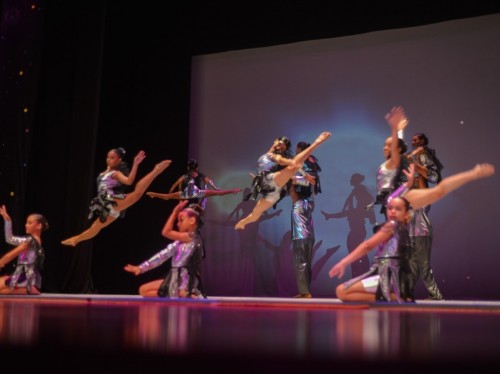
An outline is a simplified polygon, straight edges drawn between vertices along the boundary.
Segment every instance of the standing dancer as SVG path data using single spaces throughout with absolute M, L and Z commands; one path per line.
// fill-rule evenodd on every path
M 431 265 L 431 256 L 433 233 L 433 229 L 428 214 L 431 205 L 428 206 L 414 210 L 410 223 L 409 231 L 412 247 L 409 258 L 409 268 L 412 275 L 412 287 L 414 288 L 418 280 L 422 279 L 431 300 L 442 300 L 443 298 L 435 279 Z M 412 143 L 413 151 L 407 155 L 408 160 L 414 164 L 415 170 L 415 175 L 413 188 L 428 188 L 430 184 L 434 185 L 442 179 L 441 174 L 442 165 L 435 155 L 435 151 L 428 147 L 429 140 L 424 133 L 417 133 L 412 136 Z
M 306 180 L 305 176 L 294 176 L 289 192 L 293 204 L 291 213 L 293 258 L 295 275 L 298 291 L 296 298 L 311 298 L 312 296 L 310 288 L 312 276 L 312 258 L 315 241 L 314 223 L 312 215 L 315 205 L 314 196 L 322 191 L 319 176 L 321 169 L 315 156 L 311 155 L 304 161 L 303 171 L 312 178 L 312 183 Z M 300 153 L 311 145 L 305 142 L 299 142 L 296 147 L 296 154 Z
M 376 178 L 376 190 L 377 194 L 375 204 L 382 204 L 380 213 L 385 215 L 385 205 L 386 199 L 403 181 L 404 174 L 401 172 L 407 165 L 402 165 L 402 155 L 407 149 L 406 145 L 402 139 L 398 137 L 398 132 L 404 129 L 408 125 L 408 120 L 402 107 L 393 107 L 390 112 L 386 114 L 385 118 L 391 129 L 391 136 L 386 139 L 383 149 L 384 156 L 386 160 L 378 167 Z

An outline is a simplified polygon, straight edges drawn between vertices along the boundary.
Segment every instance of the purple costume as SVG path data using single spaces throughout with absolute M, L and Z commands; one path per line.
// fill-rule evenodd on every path
M 175 241 L 153 256 L 139 265 L 142 274 L 161 265 L 172 257 L 171 268 L 158 292 L 158 296 L 167 296 L 171 298 L 178 298 L 180 289 L 184 290 L 190 295 L 194 297 L 200 297 L 202 294 L 200 290 L 200 264 L 203 253 L 203 245 L 200 235 L 196 233 L 191 233 L 192 237 L 192 241 L 188 243 L 180 241 Z
M 28 243 L 28 249 L 18 256 L 16 267 L 12 275 L 7 278 L 5 282 L 9 287 L 11 289 L 27 287 L 28 292 L 35 285 L 40 291 L 42 279 L 40 272 L 43 264 L 44 256 L 44 251 L 41 245 L 31 235 L 23 236 L 12 236 L 12 221 L 5 221 L 4 227 L 5 233 L 5 239 L 7 243 L 16 246 L 26 242 Z
M 112 177 L 116 170 L 110 170 L 99 174 L 97 181 L 97 196 L 92 200 L 89 209 L 91 210 L 87 219 L 92 219 L 99 218 L 101 222 L 105 222 L 108 216 L 115 218 L 122 216 L 125 213 L 117 211 L 112 207 L 116 205 L 115 199 L 122 199 L 127 195 L 117 192 L 123 185 L 122 183 Z

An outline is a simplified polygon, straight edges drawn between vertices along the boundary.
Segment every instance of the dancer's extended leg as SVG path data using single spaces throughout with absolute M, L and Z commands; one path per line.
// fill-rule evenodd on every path
M 444 178 L 439 184 L 432 188 L 424 189 L 412 189 L 406 193 L 404 197 L 408 200 L 411 206 L 415 209 L 421 208 L 425 206 L 430 205 L 457 189 L 466 184 L 475 180 L 492 176 L 495 171 L 494 166 L 490 164 L 485 163 L 476 165 L 475 167 L 467 171 L 458 173 L 449 177 Z
M 238 193 L 243 189 L 239 188 L 233 188 L 235 189 L 225 190 L 205 190 L 205 197 L 220 196 L 231 194 L 236 194 Z
M 279 188 L 283 187 L 294 174 L 302 167 L 303 163 L 312 153 L 316 149 L 332 135 L 328 132 L 323 132 L 318 137 L 311 145 L 298 154 L 293 159 L 293 164 L 279 171 L 274 173 L 274 181 Z M 248 216 L 242 219 L 236 224 L 235 229 L 240 230 L 244 229 L 247 224 L 258 220 L 265 211 L 274 205 L 275 203 L 264 200 L 262 197 Z
M 133 204 L 138 201 L 155 178 L 160 174 L 171 164 L 171 160 L 166 160 L 157 164 L 150 173 L 149 173 L 137 182 L 136 186 L 133 192 L 127 194 L 125 198 L 120 200 L 115 200 L 116 204 L 113 208 L 116 211 L 122 211 L 129 207 Z M 104 228 L 116 220 L 116 218 L 108 215 L 105 222 L 102 222 L 97 218 L 88 229 L 77 235 L 62 241 L 61 244 L 69 246 L 76 246 L 79 242 L 93 238 Z
M 138 181 L 133 192 L 128 193 L 124 199 L 120 200 L 115 200 L 117 203 L 116 207 L 114 207 L 115 210 L 120 211 L 124 210 L 132 205 L 139 200 L 156 177 L 162 173 L 171 163 L 171 160 L 164 160 L 156 165 L 151 172 Z
M 247 224 L 250 223 L 257 221 L 266 210 L 270 208 L 275 204 L 273 203 L 268 201 L 262 198 L 258 200 L 258 201 L 251 213 L 246 216 L 246 217 L 242 219 L 236 224 L 235 229 L 240 230 L 244 229 Z
M 274 182 L 280 187 L 284 186 L 293 175 L 302 167 L 305 160 L 325 141 L 331 136 L 331 132 L 322 132 L 317 138 L 311 145 L 296 155 L 293 159 L 293 164 L 275 173 Z
M 70 246 L 76 246 L 79 242 L 83 241 L 88 240 L 96 236 L 102 229 L 110 224 L 116 220 L 116 218 L 111 216 L 107 216 L 105 222 L 101 222 L 100 219 L 96 219 L 88 229 L 79 234 L 64 240 L 60 243 L 63 245 Z

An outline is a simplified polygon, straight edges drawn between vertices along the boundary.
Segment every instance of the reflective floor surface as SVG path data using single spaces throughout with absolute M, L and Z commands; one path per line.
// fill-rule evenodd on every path
M 213 297 L 202 300 L 145 299 L 138 296 L 88 295 L 44 295 L 40 296 L 0 296 L 0 355 L 11 362 L 11 371 L 30 372 L 37 370 L 56 372 L 120 373 L 127 372 L 148 373 L 152 372 L 189 373 L 197 371 L 209 372 L 262 373 L 279 371 L 308 372 L 345 371 L 354 373 L 360 370 L 414 373 L 462 371 L 478 372 L 483 369 L 493 373 L 500 368 L 500 302 L 462 301 L 422 302 L 406 305 L 386 304 L 343 303 L 336 299 L 243 298 Z

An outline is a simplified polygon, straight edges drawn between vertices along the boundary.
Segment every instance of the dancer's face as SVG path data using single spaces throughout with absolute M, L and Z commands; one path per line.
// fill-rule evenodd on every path
M 282 141 L 281 140 L 277 140 L 275 143 L 275 150 L 279 152 L 284 152 L 287 148 L 286 144 Z
M 29 217 L 28 215 L 25 225 L 25 230 L 26 234 L 32 234 L 37 233 L 41 231 L 42 226 L 41 222 L 38 221 L 34 215 L 30 215 Z
M 391 154 L 391 150 L 392 138 L 390 137 L 388 138 L 387 138 L 384 144 L 383 149 L 384 156 L 387 158 L 389 158 Z
M 398 198 L 391 198 L 387 205 L 386 215 L 388 220 L 393 220 L 399 222 L 407 222 L 410 217 L 410 213 L 407 207 L 406 203 L 403 199 L 396 197 Z
M 182 211 L 178 214 L 177 221 L 177 227 L 180 232 L 188 232 L 193 231 L 196 221 L 194 217 L 190 216 L 189 215 L 186 211 Z
M 110 151 L 109 151 L 107 155 L 106 162 L 107 166 L 111 169 L 115 169 L 118 167 L 122 160 L 118 155 L 117 153 L 112 150 Z
M 413 148 L 417 148 L 424 145 L 423 139 L 422 139 L 417 135 L 416 135 L 412 137 L 411 142 Z

